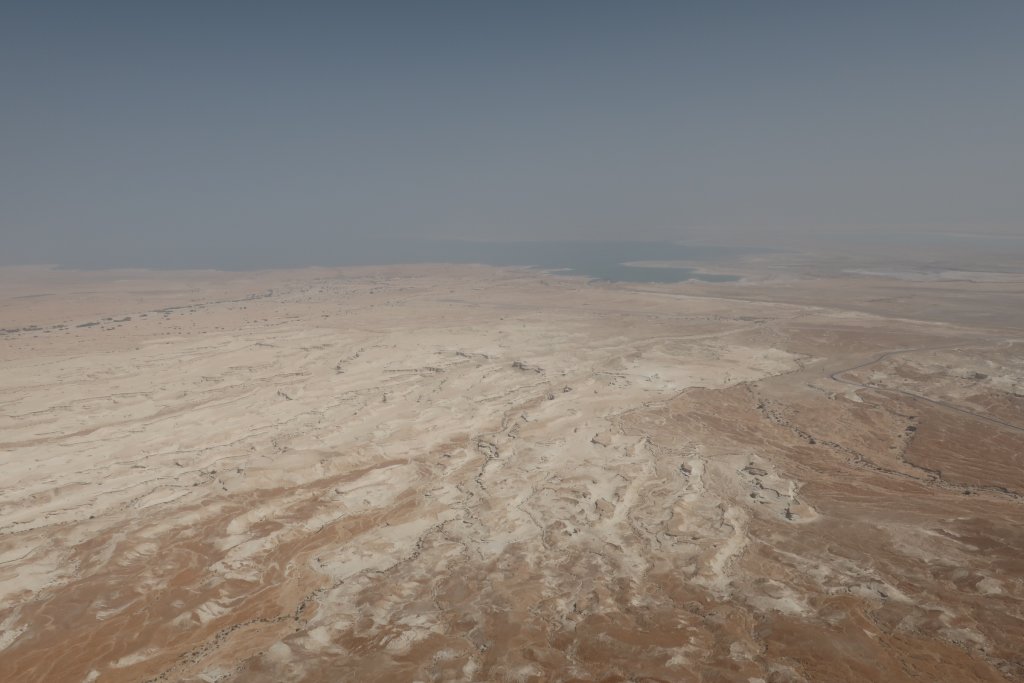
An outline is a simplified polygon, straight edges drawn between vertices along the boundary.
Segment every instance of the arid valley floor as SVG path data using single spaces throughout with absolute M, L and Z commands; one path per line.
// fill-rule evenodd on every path
M 827 268 L 800 260 L 778 266 L 753 260 L 735 283 L 609 284 L 518 269 L 443 265 L 236 273 L 0 268 L 0 681 L 48 683 L 138 681 L 700 681 L 705 682 L 1024 681 L 1024 275 Z

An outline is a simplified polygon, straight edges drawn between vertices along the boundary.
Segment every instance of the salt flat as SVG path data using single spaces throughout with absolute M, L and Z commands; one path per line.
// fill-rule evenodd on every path
M 425 681 L 657 680 L 672 681 L 1024 681 L 1024 371 L 1018 283 L 911 281 L 864 276 L 770 278 L 725 284 L 618 285 L 484 266 L 408 266 L 256 273 L 0 270 L 0 679 L 7 681 Z

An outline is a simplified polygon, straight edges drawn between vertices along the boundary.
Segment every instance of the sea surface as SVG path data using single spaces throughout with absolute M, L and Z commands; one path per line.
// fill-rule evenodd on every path
M 712 266 L 713 262 L 743 252 L 733 248 L 640 242 L 521 242 L 512 244 L 468 243 L 447 243 L 443 253 L 431 260 L 462 263 L 480 263 L 499 266 L 528 266 L 564 275 L 581 276 L 594 280 L 618 282 L 650 282 L 669 283 L 695 279 L 713 282 L 737 281 L 737 276 L 702 272 L 698 268 L 676 267 L 648 267 L 625 264 L 638 261 L 665 261 L 680 260 L 705 262 Z
M 712 282 L 736 281 L 737 276 L 704 272 L 704 268 L 664 267 L 651 268 L 624 264 L 641 261 L 688 261 L 706 264 L 706 270 L 713 271 L 716 261 L 761 250 L 661 242 L 530 242 L 500 243 L 457 241 L 352 239 L 333 244 L 311 245 L 298 240 L 288 244 L 279 243 L 273 247 L 242 242 L 227 245 L 209 244 L 202 248 L 185 247 L 117 253 L 82 250 L 35 262 L 52 263 L 56 260 L 61 267 L 83 269 L 128 268 L 249 270 L 317 266 L 333 267 L 428 263 L 447 263 L 531 267 L 560 274 L 585 277 L 600 281 L 669 283 L 694 279 Z
M 674 283 L 693 279 L 708 282 L 722 282 L 739 281 L 739 276 L 725 274 L 707 273 L 691 268 L 675 267 L 650 267 L 626 265 L 618 263 L 592 264 L 582 268 L 569 268 L 552 270 L 556 274 L 585 276 L 593 280 L 613 282 L 658 283 Z

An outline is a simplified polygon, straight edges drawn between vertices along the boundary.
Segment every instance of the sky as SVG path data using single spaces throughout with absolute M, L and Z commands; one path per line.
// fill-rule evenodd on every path
M 271 263 L 275 254 L 289 254 L 290 263 L 330 265 L 356 243 L 415 244 L 421 241 L 717 240 L 763 244 L 792 237 L 899 238 L 921 234 L 1024 236 L 1024 2 L 1012 1 L 712 2 L 572 2 L 52 2 L 0 2 L 0 263 L 98 261 L 121 265 L 213 263 L 236 249 Z

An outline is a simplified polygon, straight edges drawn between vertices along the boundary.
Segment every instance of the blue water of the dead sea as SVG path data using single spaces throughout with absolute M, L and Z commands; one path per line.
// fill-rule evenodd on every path
M 656 267 L 634 266 L 617 263 L 606 264 L 594 263 L 582 267 L 549 269 L 544 269 L 557 275 L 583 276 L 597 281 L 644 283 L 674 283 L 693 279 L 708 282 L 724 282 L 739 281 L 739 277 L 734 275 L 707 273 L 691 268 L 677 267 Z
M 460 241 L 394 240 L 350 237 L 313 243 L 305 241 L 261 243 L 256 240 L 194 245 L 171 243 L 160 249 L 135 249 L 129 244 L 105 245 L 103 249 L 90 249 L 88 245 L 61 253 L 48 254 L 34 263 L 59 263 L 62 267 L 84 269 L 125 268 L 247 270 L 317 266 L 334 267 L 429 263 L 476 264 L 531 267 L 563 275 L 580 276 L 603 281 L 672 283 L 693 279 L 711 282 L 738 281 L 736 276 L 704 272 L 697 268 L 650 268 L 623 264 L 641 261 L 678 261 L 699 262 L 712 272 L 716 261 L 761 250 L 727 247 L 645 242 L 537 242 L 495 243 Z
M 676 267 L 650 267 L 625 265 L 630 262 L 681 260 L 706 263 L 712 268 L 715 261 L 753 251 L 739 248 L 640 242 L 525 242 L 505 244 L 448 241 L 418 244 L 413 258 L 403 262 L 479 263 L 498 266 L 527 266 L 563 275 L 580 276 L 599 281 L 671 283 L 693 279 L 714 282 L 738 281 L 738 276 L 702 272 L 698 268 Z

